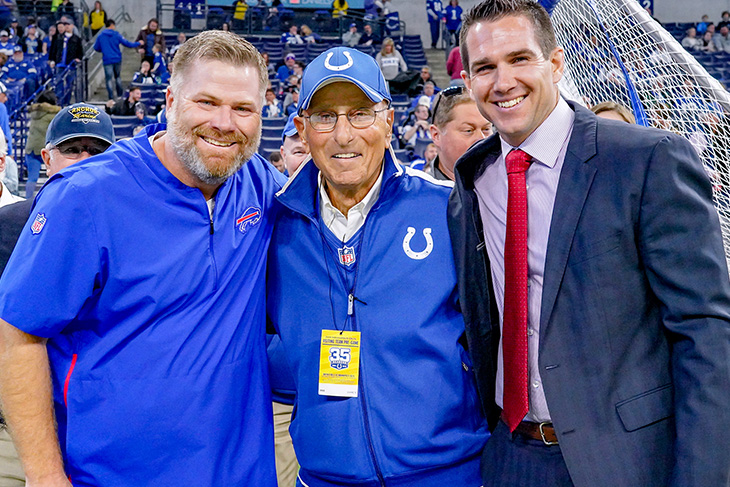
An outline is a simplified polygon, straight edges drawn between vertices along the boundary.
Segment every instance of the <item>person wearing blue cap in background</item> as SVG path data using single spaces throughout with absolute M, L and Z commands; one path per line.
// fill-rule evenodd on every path
M 296 56 L 292 53 L 287 53 L 284 59 L 284 65 L 280 66 L 277 71 L 276 78 L 282 83 L 286 83 L 288 77 L 294 74 L 294 66 L 296 63 Z
M 300 137 L 293 120 L 298 115 L 294 113 L 289 116 L 286 125 L 282 133 L 282 144 L 280 148 L 280 153 L 288 176 L 292 176 L 309 155 L 309 148 L 306 142 Z
M 6 82 L 25 82 L 25 93 L 35 93 L 38 82 L 38 74 L 33 62 L 25 59 L 21 45 L 15 45 L 13 49 L 13 55 L 2 68 L 0 75 L 1 79 Z
M 486 421 L 478 411 L 474 378 L 465 348 L 464 324 L 457 305 L 456 279 L 446 217 L 447 200 L 453 185 L 400 166 L 390 146 L 394 117 L 387 83 L 373 58 L 354 49 L 338 46 L 319 55 L 303 74 L 298 117 L 293 119 L 298 132 L 312 153 L 276 197 L 280 210 L 273 234 L 267 277 L 267 310 L 269 322 L 280 336 L 283 355 L 290 366 L 296 389 L 295 412 L 290 429 L 300 469 L 297 485 L 313 487 L 397 485 L 419 487 L 480 486 L 479 457 L 488 437 Z M 397 290 L 419 288 L 419 300 Z
M 166 96 L 168 125 L 150 125 L 134 138 L 120 141 L 102 154 L 58 172 L 43 186 L 0 282 L 0 396 L 5 417 L 24 466 L 29 485 L 76 486 L 243 486 L 272 487 L 276 486 L 272 416 L 265 342 L 265 268 L 274 216 L 273 197 L 287 180 L 256 153 L 261 138 L 261 106 L 268 77 L 262 58 L 250 43 L 231 33 L 215 30 L 200 33 L 180 47 Z M 82 129 L 100 122 L 101 110 L 80 106 L 71 110 L 69 123 Z M 89 146 L 69 150 L 70 154 L 93 148 Z
M 357 24 L 353 22 L 350 25 L 348 31 L 344 33 L 342 37 L 343 45 L 347 46 L 352 47 L 356 46 L 359 42 L 361 35 L 358 31 Z

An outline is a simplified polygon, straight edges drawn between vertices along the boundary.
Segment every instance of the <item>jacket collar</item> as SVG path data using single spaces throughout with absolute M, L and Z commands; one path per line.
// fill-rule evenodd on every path
M 498 133 L 474 145 L 455 163 L 455 178 L 468 190 L 473 190 L 475 180 L 484 170 L 487 166 L 495 161 L 501 153 L 501 143 Z M 594 115 L 588 110 L 572 101 L 566 101 L 575 114 L 574 124 L 566 154 L 566 160 L 570 158 L 579 161 L 585 162 L 597 153 L 596 128 L 596 120 Z
M 575 121 L 559 180 L 554 206 L 554 216 L 551 223 L 546 254 L 540 324 L 542 330 L 547 330 L 550 319 L 565 272 L 568 258 L 580 217 L 597 169 L 590 161 L 597 153 L 597 117 L 587 109 L 569 102 L 570 106 L 575 112 Z M 559 217 L 555 218 L 555 210 L 560 212 Z
M 319 171 L 310 156 L 296 171 L 285 185 L 276 195 L 278 201 L 292 210 L 316 220 L 318 216 L 318 179 Z M 384 199 L 384 195 L 389 195 L 394 191 L 405 172 L 398 162 L 391 147 L 385 152 L 382 184 L 380 194 L 373 208 L 377 208 Z

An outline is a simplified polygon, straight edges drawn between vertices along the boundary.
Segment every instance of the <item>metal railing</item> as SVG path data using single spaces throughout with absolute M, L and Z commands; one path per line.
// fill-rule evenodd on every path
M 288 30 L 290 25 L 308 25 L 314 32 L 331 34 L 335 32 L 339 38 L 349 29 L 349 25 L 354 22 L 361 26 L 366 23 L 371 25 L 376 34 L 382 37 L 389 35 L 402 36 L 406 34 L 406 25 L 405 21 L 366 16 L 364 12 L 350 9 L 348 15 L 333 19 L 329 9 L 279 8 L 278 13 L 272 14 L 267 6 L 248 7 L 243 20 L 234 19 L 235 6 L 211 6 L 203 4 L 194 10 L 177 7 L 175 0 L 157 0 L 157 17 L 163 31 L 182 31 L 212 29 L 220 29 L 224 22 L 228 23 L 232 31 L 245 36 L 277 37 Z
M 55 92 L 60 106 L 68 105 L 73 100 L 81 100 L 84 87 L 83 76 L 84 72 L 83 61 L 79 67 L 74 59 L 69 66 L 62 68 L 57 68 L 55 75 L 40 85 L 37 90 L 27 97 L 9 113 L 9 119 L 13 144 L 13 157 L 18 165 L 20 179 L 24 180 L 25 154 L 25 148 L 28 131 L 29 119 L 28 106 L 33 103 L 37 96 L 42 92 L 50 88 Z

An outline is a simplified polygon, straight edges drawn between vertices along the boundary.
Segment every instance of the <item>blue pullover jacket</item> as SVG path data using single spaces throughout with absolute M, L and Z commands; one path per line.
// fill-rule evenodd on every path
M 479 456 L 488 437 L 486 423 L 480 411 L 470 360 L 460 342 L 465 328 L 457 303 L 456 277 L 445 211 L 452 185 L 438 182 L 423 173 L 402 169 L 391 152 L 386 153 L 380 195 L 361 228 L 348 242 L 340 242 L 323 223 L 319 215 L 318 170 L 310 158 L 276 196 L 281 207 L 270 249 L 267 283 L 267 313 L 272 325 L 278 330 L 297 390 L 291 433 L 303 483 L 311 487 L 354 485 L 361 487 L 399 486 L 438 487 L 449 486 L 480 487 Z M 320 336 L 324 330 L 361 331 L 358 397 L 319 396 Z M 336 249 L 342 244 L 354 249 L 349 267 L 340 263 Z M 357 297 L 348 315 L 348 294 Z
M 122 60 L 122 55 L 119 45 L 122 44 L 129 48 L 134 48 L 142 46 L 140 42 L 132 42 L 125 39 L 118 31 L 106 28 L 100 32 L 95 42 L 94 47 L 95 50 L 102 53 L 103 65 L 120 63 Z

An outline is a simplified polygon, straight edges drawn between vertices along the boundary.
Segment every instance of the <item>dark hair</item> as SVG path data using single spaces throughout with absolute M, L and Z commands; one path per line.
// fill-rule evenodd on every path
M 128 92 L 130 92 L 130 93 L 135 90 L 140 90 L 141 92 L 141 87 L 139 86 L 133 85 L 135 84 L 130 84 L 128 87 Z
M 274 151 L 269 154 L 269 161 L 272 163 L 278 162 L 282 160 L 282 158 L 279 152 Z
M 40 93 L 36 99 L 36 103 L 47 103 L 53 105 L 57 105 L 57 98 L 54 91 L 51 88 Z
M 535 0 L 485 0 L 473 7 L 464 17 L 460 32 L 460 52 L 464 69 L 469 74 L 469 59 L 466 38 L 471 27 L 480 22 L 493 22 L 508 16 L 524 16 L 533 24 L 535 35 L 544 56 L 548 58 L 557 45 L 554 31 L 547 11 Z
M 110 27 L 111 25 L 115 25 L 115 21 L 111 18 L 106 20 L 105 25 L 106 27 Z

